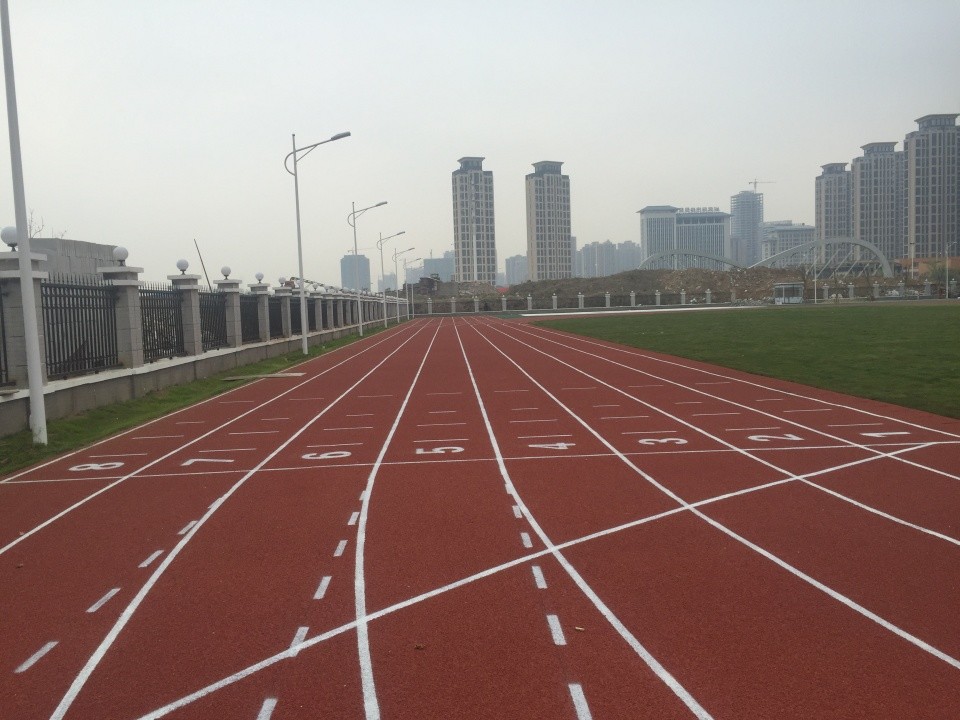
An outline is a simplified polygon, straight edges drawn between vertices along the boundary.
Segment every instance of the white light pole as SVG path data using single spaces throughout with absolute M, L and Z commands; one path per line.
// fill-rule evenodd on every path
M 303 263 L 300 210 L 297 165 L 300 157 L 304 157 L 317 147 L 327 143 L 351 136 L 351 132 L 343 132 L 335 135 L 326 140 L 299 148 L 296 147 L 295 133 L 292 137 L 292 152 L 287 155 L 284 160 L 285 169 L 294 177 L 295 190 L 296 221 L 299 275 L 301 280 L 300 287 L 300 305 L 302 349 L 304 355 L 308 355 L 308 336 L 305 282 L 302 282 L 304 274 L 303 269 Z M 293 171 L 288 167 L 288 163 L 291 157 L 293 158 Z
M 23 309 L 29 395 L 29 422 L 34 444 L 48 444 L 36 306 L 32 273 L 32 262 L 27 221 L 16 97 L 8 5 L 7 0 L 0 0 L 0 32 L 2 40 L 12 177 L 16 228 L 4 228 L 4 241 L 9 243 L 11 236 L 15 237 L 18 249 L 19 271 Z
M 385 273 L 383 253 L 383 245 L 386 241 L 399 236 L 405 234 L 405 230 L 386 237 L 383 237 L 381 232 L 377 244 L 380 254 L 380 282 L 382 297 L 382 307 L 384 326 L 385 329 L 388 323 L 387 314 L 385 280 Z
M 359 328 L 359 335 L 363 337 L 363 314 L 361 305 L 360 292 L 362 289 L 360 283 L 356 223 L 356 218 L 368 210 L 378 207 L 386 205 L 388 201 L 382 201 L 378 203 L 364 208 L 358 211 L 355 207 L 355 203 L 351 203 L 352 212 L 348 215 L 347 222 L 353 228 L 355 282 L 357 293 L 357 304 Z
M 397 280 L 397 287 L 395 288 L 397 319 L 398 325 L 400 321 L 399 292 L 399 271 L 398 258 L 402 255 L 415 249 L 413 246 L 402 251 L 395 251 L 393 254 L 393 258 L 395 265 L 395 273 Z
M 407 269 L 408 259 L 404 258 L 403 262 L 404 266 L 404 282 L 406 290 L 407 308 L 407 319 L 409 320 L 411 316 L 412 296 L 409 283 L 407 279 Z M 423 258 L 416 258 L 408 261 L 412 263 L 421 261 Z

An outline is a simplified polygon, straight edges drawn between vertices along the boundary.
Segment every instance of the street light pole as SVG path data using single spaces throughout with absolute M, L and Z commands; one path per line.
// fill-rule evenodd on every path
M 411 319 L 412 294 L 410 290 L 410 286 L 407 280 L 407 265 L 408 261 L 405 257 L 403 261 L 404 265 L 404 282 L 406 291 L 405 295 L 407 300 L 407 319 Z M 421 258 L 416 258 L 408 262 L 417 262 L 423 259 Z
M 401 235 L 405 234 L 405 230 L 386 237 L 383 237 L 381 232 L 377 244 L 380 254 L 380 283 L 382 294 L 382 308 L 384 328 L 388 325 L 386 300 L 385 277 L 385 273 L 383 253 L 383 244 L 388 240 Z
M 10 29 L 9 13 L 7 0 L 0 0 L 0 31 L 2 42 L 13 190 L 21 291 L 23 310 L 29 396 L 29 422 L 34 444 L 48 444 L 37 316 L 25 198 L 19 128 Z
M 351 203 L 352 211 L 347 219 L 348 224 L 352 227 L 353 231 L 354 249 L 355 286 L 358 313 L 359 333 L 361 338 L 363 335 L 363 314 L 361 305 L 360 294 L 362 289 L 360 286 L 356 223 L 356 218 L 368 210 L 385 205 L 388 201 L 382 201 L 378 203 L 364 208 L 358 211 L 355 208 L 355 202 Z
M 397 279 L 395 291 L 396 301 L 397 306 L 396 310 L 397 314 L 397 323 L 400 323 L 399 291 L 399 269 L 398 260 L 399 256 L 414 250 L 414 246 L 402 251 L 396 251 L 393 253 L 393 257 L 395 264 L 395 274 Z
M 303 355 L 308 355 L 308 318 L 306 306 L 306 288 L 303 279 L 304 275 L 302 245 L 299 195 L 298 176 L 298 157 L 301 152 L 303 157 L 317 147 L 324 144 L 345 138 L 351 135 L 350 131 L 337 134 L 324 141 L 299 148 L 296 147 L 295 133 L 292 137 L 292 152 L 287 155 L 284 160 L 285 169 L 294 176 L 298 259 L 300 282 L 300 307 L 302 346 Z M 293 171 L 286 165 L 291 157 L 293 158 Z

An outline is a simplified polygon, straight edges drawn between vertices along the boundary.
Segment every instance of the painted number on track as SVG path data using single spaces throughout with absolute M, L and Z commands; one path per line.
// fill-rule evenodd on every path
M 748 436 L 748 439 L 757 442 L 769 442 L 781 440 L 784 441 L 801 441 L 802 437 L 790 433 L 780 435 L 754 435 Z
M 575 447 L 576 443 L 556 442 L 558 443 L 530 444 L 527 447 L 534 448 L 556 450 L 565 450 L 572 447 Z
M 123 466 L 124 462 L 108 462 L 106 463 L 89 463 L 81 464 L 71 467 L 70 471 L 80 472 L 87 471 L 110 470 L 119 468 Z
M 643 445 L 671 444 L 680 445 L 687 444 L 687 440 L 681 438 L 671 437 L 665 438 L 646 438 L 638 440 L 638 444 Z
M 337 459 L 349 457 L 351 456 L 351 452 L 347 451 L 329 451 L 331 452 L 319 453 L 309 453 L 302 455 L 302 459 L 309 460 L 314 460 Z
M 415 454 L 419 455 L 434 454 L 459 453 L 463 452 L 464 448 L 455 446 L 440 446 L 442 447 L 430 448 L 416 448 Z

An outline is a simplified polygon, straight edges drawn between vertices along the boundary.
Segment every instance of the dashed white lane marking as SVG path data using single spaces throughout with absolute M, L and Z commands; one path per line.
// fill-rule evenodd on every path
M 129 438 L 132 440 L 141 440 L 164 439 L 170 439 L 181 438 L 185 436 L 181 434 L 179 435 L 169 435 L 147 436 L 136 436 Z
M 563 390 L 567 391 L 571 391 L 578 390 L 576 391 L 584 390 L 582 391 L 589 390 L 595 390 L 598 388 L 594 387 L 567 387 L 565 388 L 560 388 Z
M 548 614 L 546 617 L 554 643 L 559 646 L 566 645 L 566 640 L 557 615 L 553 614 Z
M 572 434 L 550 434 L 548 435 L 524 436 L 518 436 L 518 439 L 542 439 L 547 438 L 568 437 L 572 437 Z
M 350 517 L 348 521 L 348 526 L 352 526 L 356 525 L 359 517 L 359 512 L 353 512 Z
M 199 450 L 198 453 L 225 453 L 236 452 L 255 451 L 257 448 L 232 448 L 228 449 L 221 449 Z
M 458 412 L 459 411 L 453 410 L 445 410 L 443 411 L 428 411 L 428 414 L 454 414 Z
M 703 404 L 703 401 L 679 401 L 674 404 Z
M 120 591 L 119 587 L 110 590 L 96 602 L 85 611 L 91 614 L 96 612 L 104 605 L 115 595 Z
M 227 434 L 237 436 L 243 435 L 264 434 L 275 434 L 279 432 L 279 430 L 265 430 L 263 431 L 253 431 L 231 432 Z
M 323 400 L 323 397 L 289 397 L 288 400 L 299 401 L 310 401 Z
M 512 408 L 511 411 L 532 411 L 539 410 L 539 408 L 533 407 L 524 407 L 522 408 Z
M 657 387 L 661 387 L 665 386 L 661 383 L 655 383 L 653 384 L 630 385 L 627 387 L 634 388 L 638 388 Z
M 192 520 L 185 525 L 177 534 L 181 536 L 186 534 L 192 528 L 197 524 L 197 520 Z
M 290 645 L 290 649 L 302 643 L 306 638 L 310 628 L 306 626 L 300 626 L 296 632 Z M 299 651 L 298 650 L 294 650 L 291 657 L 296 657 Z
M 495 390 L 492 392 L 499 393 L 512 393 L 529 392 L 529 390 L 525 389 L 515 389 L 511 390 Z
M 461 395 L 463 391 L 451 391 L 447 392 L 430 392 L 426 394 L 433 396 L 434 395 Z
M 143 562 L 139 564 L 138 568 L 146 568 L 164 552 L 163 550 L 157 550 L 147 558 Z
M 551 422 L 558 422 L 558 419 L 554 418 L 555 419 L 530 419 L 514 420 L 510 420 L 509 423 L 528 423 Z
M 418 424 L 417 427 L 445 427 L 455 425 L 466 425 L 466 422 L 451 422 L 447 423 L 438 423 Z
M 621 406 L 618 404 L 596 404 L 592 407 L 597 408 L 617 407 Z
M 740 431 L 752 431 L 771 430 L 775 430 L 780 429 L 780 426 L 775 426 L 771 427 L 764 427 L 742 428 L 727 428 L 726 430 L 727 432 Z
M 323 599 L 331 581 L 331 576 L 324 576 L 321 580 L 316 591 L 313 596 L 313 600 L 318 600 Z
M 470 438 L 452 438 L 450 439 L 433 439 L 417 440 L 411 441 L 414 443 L 427 443 L 450 442 L 468 442 Z
M 786 399 L 784 398 L 763 398 L 761 399 L 757 399 L 753 401 L 755 402 L 767 402 L 782 401 Z
M 122 458 L 129 457 L 141 456 L 145 456 L 149 453 L 126 453 L 124 454 L 118 454 L 96 455 L 90 455 L 89 457 L 93 459 Z
M 880 426 L 884 423 L 851 423 L 849 424 L 831 424 L 827 427 L 865 427 Z
M 308 445 L 305 447 L 312 448 L 340 447 L 353 446 L 360 446 L 365 443 L 359 442 L 355 443 L 346 443 L 324 444 L 318 444 Z
M 262 421 L 288 421 L 291 419 L 287 417 L 276 417 L 274 418 L 261 418 Z
M 362 502 L 364 499 L 366 494 L 366 490 L 362 491 L 361 492 L 358 499 Z
M 637 419 L 648 418 L 650 415 L 633 415 L 631 416 L 606 416 L 599 418 L 602 420 L 612 420 L 633 419 Z
M 713 385 L 730 384 L 730 381 L 703 381 L 699 382 L 695 382 L 694 385 Z
M 676 432 L 672 430 L 659 430 L 655 431 L 625 431 L 621 433 L 625 435 L 642 434 L 666 434 Z
M 334 557 L 338 557 L 342 556 L 346 548 L 347 544 L 347 540 L 343 538 L 339 543 L 336 548 L 334 553 Z
M 50 641 L 37 651 L 14 670 L 14 673 L 18 674 L 24 672 L 30 668 L 58 644 L 58 641 Z
M 534 564 L 531 569 L 535 582 L 535 586 L 539 589 L 547 589 L 547 583 L 542 571 L 540 567 Z
M 327 428 L 323 428 L 323 431 L 349 431 L 358 430 L 373 429 L 373 426 L 359 426 L 357 427 L 345 427 Z
M 793 409 L 783 410 L 784 413 L 791 413 L 814 412 L 832 412 L 834 408 L 817 408 L 813 409 Z
M 276 698 L 266 698 L 264 701 L 257 716 L 257 720 L 270 720 L 278 701 Z
M 255 400 L 221 400 L 218 404 L 240 404 L 253 403 Z
M 174 424 L 180 425 L 187 424 L 204 424 L 207 422 L 205 421 L 179 421 Z
M 582 687 L 579 683 L 570 683 L 568 686 L 577 716 L 577 720 L 592 720 L 592 715 L 589 709 Z
M 515 518 L 519 519 L 523 517 L 522 516 L 521 510 L 518 505 L 513 505 L 512 509 L 514 514 Z
M 529 533 L 525 532 L 521 532 L 520 535 L 522 543 L 525 548 L 532 548 L 532 542 Z
M 393 395 L 391 394 L 382 394 L 378 395 L 360 395 L 357 397 L 364 398 L 378 398 L 393 397 Z
M 722 416 L 740 415 L 742 413 L 736 412 L 717 412 L 713 413 L 695 413 L 691 415 L 694 417 Z

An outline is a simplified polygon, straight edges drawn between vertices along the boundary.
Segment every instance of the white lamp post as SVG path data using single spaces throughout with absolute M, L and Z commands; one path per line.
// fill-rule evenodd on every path
M 359 329 L 359 335 L 363 337 L 363 316 L 359 292 L 360 288 L 359 267 L 356 224 L 356 218 L 368 210 L 385 205 L 388 201 L 382 201 L 378 203 L 361 209 L 356 211 L 355 203 L 351 202 L 352 212 L 348 215 L 347 222 L 353 228 L 355 282 L 358 292 L 357 299 L 357 306 Z
M 385 329 L 387 326 L 387 314 L 385 280 L 385 272 L 383 254 L 383 245 L 386 241 L 399 236 L 405 234 L 405 230 L 383 238 L 381 233 L 377 244 L 380 254 L 380 283 L 382 295 L 382 308 L 384 324 Z
M 3 240 L 9 244 L 15 238 L 18 249 L 19 271 L 24 320 L 29 398 L 29 421 L 34 443 L 44 445 L 48 443 L 43 387 L 36 305 L 33 286 L 32 265 L 24 189 L 18 115 L 17 108 L 8 5 L 7 0 L 0 0 L 0 33 L 2 40 L 13 193 L 16 227 L 3 229 Z
M 397 319 L 398 325 L 400 321 L 399 292 L 399 271 L 398 258 L 402 255 L 415 249 L 413 246 L 402 251 L 395 251 L 393 254 L 393 258 L 395 265 L 395 273 L 397 280 L 397 287 L 395 288 Z
M 403 262 L 404 266 L 404 280 L 406 292 L 405 294 L 407 301 L 407 319 L 409 320 L 411 316 L 412 297 L 411 296 L 410 286 L 407 277 L 407 269 L 408 259 L 404 258 Z M 412 263 L 421 261 L 423 258 L 416 258 L 408 261 Z
M 300 211 L 298 179 L 298 161 L 300 157 L 304 157 L 317 147 L 327 143 L 351 136 L 351 132 L 343 132 L 335 135 L 326 140 L 299 148 L 296 147 L 295 133 L 292 137 L 292 152 L 287 155 L 284 160 L 285 169 L 294 177 L 295 189 L 296 224 L 299 274 L 302 281 L 303 275 L 303 262 Z M 306 300 L 306 292 L 305 285 L 301 281 L 300 288 L 300 305 L 302 349 L 304 355 L 308 355 L 308 334 Z M 291 157 L 293 158 L 293 171 L 288 167 L 288 163 Z

